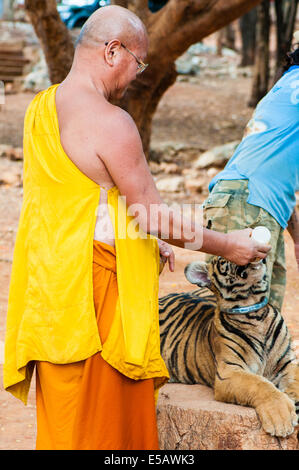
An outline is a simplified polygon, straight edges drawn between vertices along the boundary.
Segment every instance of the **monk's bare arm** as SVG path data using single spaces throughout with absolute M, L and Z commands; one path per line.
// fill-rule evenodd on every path
M 144 209 L 138 213 L 137 219 L 141 227 L 145 232 L 150 233 L 176 246 L 185 247 L 197 240 L 201 240 L 201 247 L 197 250 L 212 254 L 220 255 L 240 264 L 245 264 L 256 256 L 263 258 L 269 250 L 268 246 L 258 246 L 253 240 L 249 239 L 249 231 L 238 231 L 230 235 L 206 229 L 193 222 L 170 210 L 169 206 L 164 203 L 156 187 L 143 151 L 141 139 L 134 121 L 126 112 L 114 106 L 105 122 L 105 127 L 101 130 L 97 150 L 98 156 L 105 165 L 112 179 L 122 195 L 126 197 L 126 201 L 128 208 L 134 204 L 140 204 Z

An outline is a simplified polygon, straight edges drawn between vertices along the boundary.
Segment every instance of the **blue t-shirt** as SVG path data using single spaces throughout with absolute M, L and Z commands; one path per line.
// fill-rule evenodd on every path
M 243 138 L 224 170 L 215 176 L 209 185 L 210 192 L 218 180 L 248 179 L 249 196 L 247 202 L 263 208 L 271 214 L 283 228 L 286 228 L 289 219 L 294 209 L 296 202 L 295 192 L 299 190 L 299 65 L 294 65 L 289 68 L 269 92 L 258 104 L 252 118 L 247 125 Z

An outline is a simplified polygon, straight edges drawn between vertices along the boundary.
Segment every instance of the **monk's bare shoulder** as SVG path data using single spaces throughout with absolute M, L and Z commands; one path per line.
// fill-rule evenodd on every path
M 126 196 L 128 204 L 139 203 L 146 203 L 146 205 L 161 199 L 156 187 L 143 151 L 141 138 L 136 125 L 131 116 L 124 110 L 116 106 L 110 105 L 106 107 L 105 118 L 105 122 L 98 135 L 97 146 L 97 154 L 105 166 L 115 184 L 119 189 L 121 194 Z
M 108 103 L 105 108 L 104 118 L 98 123 L 100 130 L 98 134 L 96 150 L 97 155 L 109 170 L 112 177 L 121 178 L 129 172 L 134 170 L 137 166 L 142 164 L 144 170 L 148 166 L 144 155 L 141 138 L 139 132 L 135 123 L 131 116 L 124 110 L 117 106 L 112 105 Z
M 141 138 L 136 125 L 129 113 L 117 106 L 107 103 L 102 108 L 104 115 L 104 119 L 101 117 L 98 123 L 100 130 L 97 148 L 98 156 L 104 161 L 110 157 L 113 159 L 114 154 L 120 152 L 123 154 L 129 153 L 132 157 L 141 157 L 143 153 Z

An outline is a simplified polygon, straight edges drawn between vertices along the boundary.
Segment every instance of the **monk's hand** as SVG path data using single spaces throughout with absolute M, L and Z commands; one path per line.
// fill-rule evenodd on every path
M 160 275 L 168 259 L 169 267 L 170 271 L 174 271 L 175 260 L 175 256 L 172 248 L 171 245 L 159 239 L 157 239 L 159 247 L 160 257 L 160 266 L 159 273 Z
M 237 230 L 227 233 L 227 241 L 224 249 L 224 253 L 222 256 L 228 260 L 238 265 L 242 266 L 255 261 L 258 259 L 264 259 L 267 255 L 271 248 L 270 244 L 261 244 L 259 243 L 251 237 L 252 232 L 251 228 L 241 230 Z

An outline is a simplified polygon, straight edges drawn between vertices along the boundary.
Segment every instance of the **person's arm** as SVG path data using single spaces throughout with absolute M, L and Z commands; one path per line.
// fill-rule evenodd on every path
M 221 256 L 240 265 L 244 265 L 257 258 L 265 258 L 270 248 L 268 245 L 260 245 L 250 238 L 251 229 L 232 232 L 228 234 L 217 232 L 203 228 L 199 223 L 191 223 L 190 217 L 182 217 L 171 209 L 162 199 L 157 189 L 144 154 L 140 137 L 136 125 L 128 113 L 117 107 L 113 107 L 105 117 L 99 137 L 97 151 L 98 156 L 105 165 L 112 179 L 122 195 L 126 197 L 127 208 L 137 203 L 141 209 L 138 213 L 134 213 L 142 230 L 164 240 L 172 245 Z M 192 249 L 190 243 L 194 244 Z
M 299 272 L 299 221 L 297 212 L 295 208 L 288 222 L 288 224 L 287 229 L 293 239 L 295 251 L 295 255 L 297 263 L 298 270 Z

